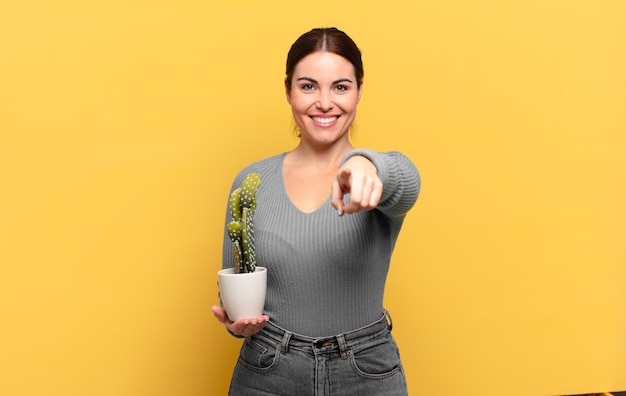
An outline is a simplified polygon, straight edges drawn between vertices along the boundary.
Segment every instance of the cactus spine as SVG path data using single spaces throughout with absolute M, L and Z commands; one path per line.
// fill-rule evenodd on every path
M 227 232 L 233 244 L 233 252 L 235 273 L 255 272 L 256 260 L 254 238 L 253 215 L 256 208 L 256 193 L 261 180 L 259 173 L 253 173 L 246 176 L 241 186 L 232 192 L 230 198 L 230 209 L 233 220 L 227 226 Z

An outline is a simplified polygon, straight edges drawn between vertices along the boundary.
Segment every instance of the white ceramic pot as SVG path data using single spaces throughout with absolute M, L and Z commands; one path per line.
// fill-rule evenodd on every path
M 250 273 L 234 273 L 234 268 L 225 269 L 218 271 L 218 277 L 220 293 L 223 305 L 230 319 L 234 321 L 239 319 L 248 318 L 255 318 L 262 315 L 265 303 L 267 283 L 267 271 L 265 267 L 257 266 L 254 272 Z

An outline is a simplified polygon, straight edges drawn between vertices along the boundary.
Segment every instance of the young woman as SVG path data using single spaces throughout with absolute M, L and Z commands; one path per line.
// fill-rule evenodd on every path
M 305 33 L 292 45 L 287 58 L 285 86 L 287 100 L 291 107 L 300 140 L 293 150 L 253 163 L 242 170 L 235 179 L 231 192 L 250 172 L 259 172 L 262 181 L 256 196 L 255 233 L 257 263 L 268 268 L 268 287 L 264 316 L 232 321 L 221 307 L 213 306 L 214 315 L 235 336 L 246 337 L 231 382 L 230 395 L 407 395 L 407 387 L 398 349 L 391 334 L 391 319 L 382 305 L 385 284 L 392 252 L 405 216 L 417 199 L 420 189 L 420 176 L 414 164 L 400 152 L 378 152 L 366 149 L 354 149 L 349 140 L 349 133 L 360 99 L 364 73 L 360 50 L 345 33 L 335 28 L 322 28 Z M 233 267 L 231 240 L 224 235 L 223 267 Z

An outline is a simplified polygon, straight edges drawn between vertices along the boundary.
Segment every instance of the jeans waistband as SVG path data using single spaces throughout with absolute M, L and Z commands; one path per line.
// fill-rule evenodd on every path
M 342 333 L 334 336 L 315 338 L 294 333 L 282 328 L 271 321 L 268 321 L 262 331 L 265 335 L 274 339 L 280 343 L 280 349 L 282 353 L 287 353 L 289 348 L 308 349 L 313 348 L 313 351 L 325 349 L 336 349 L 338 348 L 343 358 L 345 358 L 352 343 L 358 343 L 369 338 L 374 339 L 385 335 L 392 330 L 392 322 L 391 317 L 386 310 L 380 319 L 370 324 L 357 329 Z

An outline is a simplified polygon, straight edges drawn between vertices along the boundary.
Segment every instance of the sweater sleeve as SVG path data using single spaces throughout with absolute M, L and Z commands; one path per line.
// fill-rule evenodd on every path
M 354 156 L 362 156 L 368 158 L 374 165 L 377 169 L 378 175 L 383 184 L 383 192 L 379 203 L 377 209 L 389 216 L 394 218 L 403 217 L 414 205 L 419 195 L 421 187 L 421 178 L 419 172 L 413 162 L 403 154 L 397 151 L 383 152 L 377 152 L 373 150 L 365 149 L 355 149 L 346 154 L 341 162 L 342 165 L 350 158 Z

